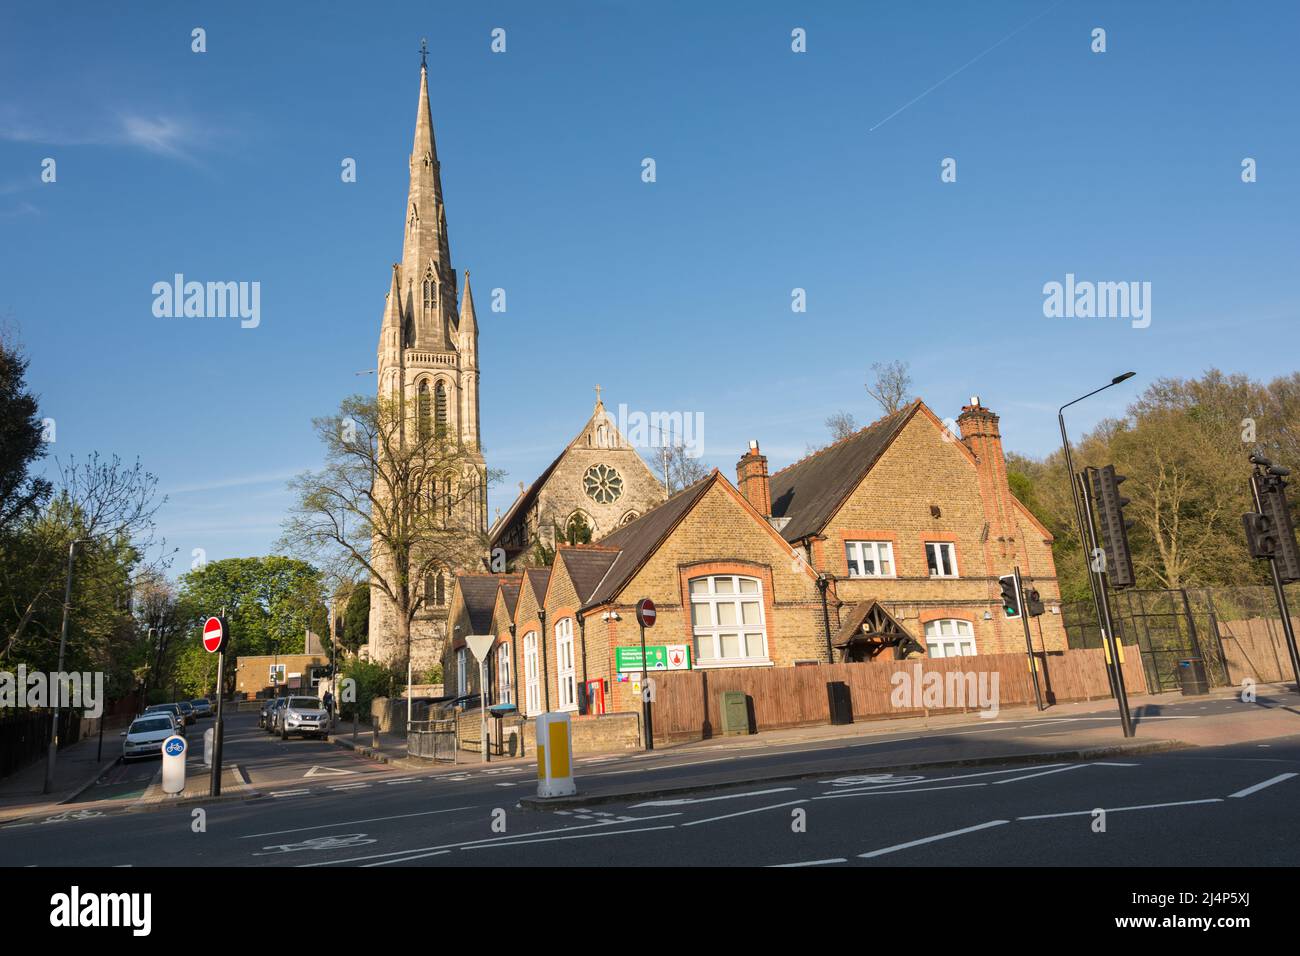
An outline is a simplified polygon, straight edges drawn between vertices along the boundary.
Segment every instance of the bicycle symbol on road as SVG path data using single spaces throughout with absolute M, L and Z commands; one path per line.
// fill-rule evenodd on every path
M 313 850 L 318 851 L 360 846 L 377 842 L 375 838 L 369 838 L 363 833 L 355 833 L 313 838 L 308 839 L 300 843 L 266 846 L 262 848 L 265 852 L 253 853 L 254 856 L 279 854 Z
M 44 824 L 62 822 L 73 820 L 87 819 L 102 816 L 102 811 L 94 810 L 81 810 L 77 811 L 69 811 L 56 815 L 48 817 L 41 822 Z

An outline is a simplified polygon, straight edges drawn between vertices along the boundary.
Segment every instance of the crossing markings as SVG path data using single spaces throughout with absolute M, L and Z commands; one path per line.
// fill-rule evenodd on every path
M 906 849 L 964 835 L 1007 824 L 1009 820 L 994 820 L 982 824 L 915 840 L 859 854 L 859 858 L 873 858 Z
M 1298 773 L 1288 772 L 1276 776 L 1269 779 L 1236 792 L 1229 795 L 1230 798 L 1242 798 L 1253 794 L 1266 788 L 1289 779 L 1296 777 Z

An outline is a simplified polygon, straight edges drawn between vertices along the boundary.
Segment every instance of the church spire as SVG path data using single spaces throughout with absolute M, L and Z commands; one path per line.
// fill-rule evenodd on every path
M 422 43 L 422 60 L 415 132 L 409 163 L 409 182 L 401 276 L 414 313 L 415 344 L 423 348 L 444 349 L 450 345 L 448 332 L 455 313 L 456 278 L 451 265 L 438 157 L 432 122 L 425 48 Z
M 476 314 L 471 291 L 469 270 L 467 268 L 464 273 L 464 289 L 462 295 L 459 322 L 459 330 L 462 336 L 471 335 L 477 335 L 477 325 Z

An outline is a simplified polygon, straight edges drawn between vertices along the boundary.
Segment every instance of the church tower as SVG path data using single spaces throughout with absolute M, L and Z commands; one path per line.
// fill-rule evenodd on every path
M 409 412 L 407 435 L 424 434 L 426 429 L 457 442 L 466 463 L 455 498 L 465 511 L 456 524 L 485 534 L 487 526 L 486 466 L 480 449 L 478 331 L 467 271 L 460 294 L 451 258 L 439 162 L 432 122 L 426 57 L 422 54 L 415 134 L 408 165 L 409 184 L 404 213 L 401 263 L 393 264 L 378 343 L 377 384 L 380 395 L 399 401 Z M 412 656 L 416 672 L 440 661 L 451 588 L 457 568 L 446 568 L 428 577 L 424 607 L 412 625 Z M 396 647 L 395 609 L 380 589 L 372 589 L 369 640 L 372 659 L 386 661 L 405 656 L 405 648 Z

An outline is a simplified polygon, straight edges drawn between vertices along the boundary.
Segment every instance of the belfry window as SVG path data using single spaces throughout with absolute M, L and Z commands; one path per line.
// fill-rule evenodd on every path
M 423 306 L 426 311 L 434 309 L 437 304 L 437 285 L 432 272 L 428 272 L 423 282 Z
M 434 407 L 435 437 L 442 438 L 446 437 L 447 423 L 447 396 L 444 384 L 440 381 L 436 386 L 434 394 Z
M 420 382 L 417 404 L 418 426 L 418 436 L 420 441 L 427 441 L 431 434 L 431 399 L 428 382 Z

